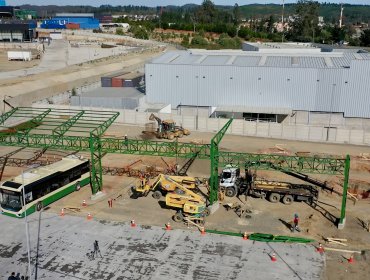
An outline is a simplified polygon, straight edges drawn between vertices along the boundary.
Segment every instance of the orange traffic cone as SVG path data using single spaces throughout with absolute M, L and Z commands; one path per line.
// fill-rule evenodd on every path
M 319 247 L 315 250 L 321 254 L 324 253 L 324 249 L 321 243 L 319 243 Z
M 348 263 L 354 263 L 354 257 L 352 254 L 348 260 Z
M 248 240 L 248 236 L 246 231 L 243 235 L 243 240 Z
M 66 214 L 64 212 L 64 208 L 62 208 L 60 214 L 61 218 L 62 217 Z
M 86 200 L 83 200 L 82 205 L 82 206 L 86 207 L 84 206 L 87 206 Z
M 136 224 L 134 220 L 131 220 L 131 227 L 136 227 Z
M 169 222 L 165 225 L 165 229 L 168 230 L 172 230 L 170 223 Z
M 270 259 L 271 257 L 271 261 L 273 262 L 276 262 L 277 261 L 276 254 L 274 253 L 272 253 Z
M 92 220 L 92 215 L 89 213 L 88 212 L 87 219 L 88 220 Z
M 205 229 L 203 226 L 201 229 L 201 235 L 205 235 L 206 234 Z

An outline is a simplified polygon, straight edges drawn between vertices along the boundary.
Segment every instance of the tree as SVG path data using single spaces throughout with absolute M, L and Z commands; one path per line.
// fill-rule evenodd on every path
M 202 4 L 197 11 L 197 16 L 199 20 L 199 22 L 204 23 L 212 23 L 216 17 L 217 13 L 217 11 L 214 4 L 211 0 L 204 0 Z
M 335 43 L 343 42 L 345 39 L 346 32 L 345 32 L 344 28 L 339 28 L 339 26 L 335 26 L 330 30 L 331 34 L 331 40 Z
M 233 9 L 233 16 L 234 24 L 237 25 L 238 25 L 241 19 L 241 13 L 239 5 L 236 2 Z
M 360 37 L 360 42 L 361 46 L 370 47 L 370 30 L 368 29 L 369 30 L 364 30 L 361 36 Z
M 298 0 L 296 7 L 294 20 L 292 28 L 292 34 L 293 39 L 300 41 L 310 41 L 313 39 L 315 32 L 318 33 L 318 22 L 319 10 L 320 6 L 319 2 L 310 0 Z
M 121 28 L 116 28 L 116 35 L 124 35 L 123 29 Z
M 270 15 L 267 26 L 267 29 L 268 33 L 273 33 L 274 31 L 274 27 L 275 19 L 273 15 Z

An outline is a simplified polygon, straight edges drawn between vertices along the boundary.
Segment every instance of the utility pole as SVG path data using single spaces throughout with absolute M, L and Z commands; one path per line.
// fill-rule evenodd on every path
M 283 28 L 282 35 L 282 44 L 284 41 L 284 16 L 285 4 L 285 0 L 282 0 L 282 30 Z
M 339 28 L 342 28 L 343 18 L 343 12 L 344 8 L 343 7 L 343 3 L 341 3 L 341 9 L 339 23 Z

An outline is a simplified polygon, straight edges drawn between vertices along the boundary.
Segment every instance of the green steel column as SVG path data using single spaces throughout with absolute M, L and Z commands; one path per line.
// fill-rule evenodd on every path
M 349 178 L 350 164 L 350 157 L 348 154 L 346 157 L 345 166 L 344 177 L 343 192 L 342 199 L 341 214 L 340 219 L 338 225 L 338 229 L 343 229 L 345 225 L 346 217 L 345 218 L 346 212 L 347 193 L 348 187 Z
M 218 183 L 219 185 L 218 178 L 218 167 L 219 161 L 218 146 L 213 140 L 211 143 L 210 157 L 211 163 L 210 185 L 210 191 L 209 200 L 211 205 L 215 202 L 219 201 L 218 200 Z
M 102 190 L 102 182 L 103 182 L 102 178 L 101 149 L 101 142 L 100 137 L 94 136 L 91 132 L 89 142 L 90 142 L 91 162 L 91 183 L 92 193 L 95 194 L 100 191 Z
M 233 120 L 234 119 L 230 119 L 220 130 L 211 140 L 210 158 L 211 162 L 210 186 L 210 190 L 209 201 L 211 205 L 216 202 L 218 201 L 218 189 L 219 185 L 218 178 L 219 153 L 219 144 L 224 136 L 227 130 L 231 124 Z

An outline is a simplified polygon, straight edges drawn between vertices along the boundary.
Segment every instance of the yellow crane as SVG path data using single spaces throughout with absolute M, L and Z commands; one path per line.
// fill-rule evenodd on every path
M 177 192 L 181 194 L 183 191 L 178 189 L 176 184 L 180 184 L 184 185 L 186 189 L 195 189 L 200 183 L 199 179 L 194 177 L 186 176 L 171 176 L 160 174 L 152 180 L 149 180 L 145 178 L 141 179 L 138 185 L 137 185 L 132 188 L 133 193 L 138 197 L 145 197 L 151 192 L 153 192 L 152 196 L 156 199 L 160 199 L 164 193 L 171 192 Z
M 166 206 L 178 209 L 177 213 L 173 216 L 173 221 L 178 222 L 183 221 L 186 216 L 190 214 L 190 215 L 194 215 L 200 217 L 208 216 L 211 213 L 207 207 L 205 198 L 193 192 L 193 191 L 172 179 L 168 176 L 164 176 L 167 181 L 172 182 L 172 184 L 176 186 L 176 190 L 173 192 L 168 192 L 165 198 Z

